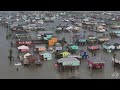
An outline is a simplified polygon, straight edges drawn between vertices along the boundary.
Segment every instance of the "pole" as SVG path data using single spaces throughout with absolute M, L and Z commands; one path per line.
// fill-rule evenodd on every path
M 101 61 L 102 59 L 102 42 L 101 44 Z
M 114 73 L 115 71 L 115 56 L 114 58 Z
M 72 44 L 72 38 L 73 40 L 72 34 L 72 30 L 70 30 L 71 34 L 71 38 L 70 36 L 71 40 L 70 40 Z
M 113 54 L 114 62 L 114 73 L 115 71 L 115 60 L 116 54 Z

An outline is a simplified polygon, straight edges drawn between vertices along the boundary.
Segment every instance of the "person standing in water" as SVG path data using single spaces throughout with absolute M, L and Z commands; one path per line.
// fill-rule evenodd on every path
M 13 42 L 11 42 L 11 47 L 13 47 Z
M 16 71 L 19 71 L 19 69 L 17 65 Z

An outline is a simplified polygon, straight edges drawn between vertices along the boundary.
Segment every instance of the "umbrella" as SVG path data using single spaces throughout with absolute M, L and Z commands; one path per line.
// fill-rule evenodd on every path
M 26 57 L 32 55 L 30 53 L 26 53 L 24 56 L 25 59 Z
M 74 29 L 72 28 L 74 27 L 70 26 L 66 28 L 67 30 Z
M 21 49 L 28 49 L 30 48 L 24 45 L 18 47 L 19 51 Z
M 17 66 L 20 66 L 22 64 L 19 62 L 14 64 Z

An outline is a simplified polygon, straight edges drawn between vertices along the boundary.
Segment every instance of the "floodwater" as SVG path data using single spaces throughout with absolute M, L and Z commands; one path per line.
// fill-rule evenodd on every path
M 0 28 L 0 78 L 11 79 L 63 79 L 68 78 L 74 76 L 76 76 L 82 79 L 111 79 L 113 78 L 112 75 L 114 71 L 114 69 L 112 63 L 112 54 L 110 53 L 105 52 L 101 51 L 98 51 L 97 54 L 98 58 L 99 56 L 100 58 L 102 53 L 102 58 L 105 62 L 105 66 L 103 70 L 97 70 L 91 71 L 88 67 L 87 62 L 86 60 L 82 60 L 82 63 L 79 70 L 64 72 L 59 72 L 56 70 L 55 69 L 54 64 L 55 60 L 47 61 L 45 61 L 41 67 L 32 67 L 32 66 L 28 68 L 29 67 L 19 66 L 19 71 L 16 71 L 16 67 L 12 62 L 12 65 L 8 59 L 9 52 L 8 54 L 8 52 L 11 47 L 10 46 L 10 40 L 6 40 L 6 29 L 1 27 Z M 55 30 L 55 27 L 61 23 L 56 20 L 54 23 L 49 23 L 44 25 L 46 30 Z M 67 41 L 70 43 L 70 35 L 65 33 L 66 34 L 62 34 L 58 35 L 60 39 L 61 38 L 64 36 L 65 36 Z M 13 49 L 14 57 L 17 57 L 17 53 L 16 48 L 11 48 Z M 87 31 L 86 34 L 86 35 L 93 34 L 95 35 L 96 33 L 91 31 Z M 120 68 L 118 67 L 116 67 L 116 70 L 119 74 L 120 72 Z M 120 40 L 119 39 L 115 39 L 112 41 L 115 41 L 120 42 Z M 86 50 L 86 46 L 82 47 L 81 45 L 80 48 L 84 48 L 82 49 Z M 118 54 L 119 56 L 120 52 L 117 52 L 117 56 Z M 61 24 L 68 24 L 65 22 Z M 34 36 L 35 36 L 33 32 L 32 34 Z M 88 54 L 91 56 L 91 53 Z M 118 78 L 120 78 L 119 76 Z

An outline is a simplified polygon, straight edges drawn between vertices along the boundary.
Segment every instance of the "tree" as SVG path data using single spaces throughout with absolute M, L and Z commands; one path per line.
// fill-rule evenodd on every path
M 63 36 L 62 41 L 65 41 L 65 37 L 64 38 Z
M 109 35 L 111 38 L 116 37 L 116 34 L 114 33 L 110 33 Z
M 8 35 L 6 35 L 6 39 L 8 39 Z
M 61 41 L 61 45 L 64 46 L 64 41 Z
M 58 34 L 59 34 L 59 31 L 58 30 L 54 31 Z
M 74 54 L 76 53 L 76 50 L 70 50 L 71 53 Z
M 86 31 L 84 31 L 84 36 L 85 38 Z
M 65 37 L 63 37 L 61 41 L 60 40 L 60 44 L 62 45 L 62 47 L 68 42 L 65 41 Z
M 47 43 L 46 45 L 47 51 L 49 49 L 49 45 Z

